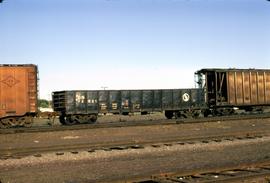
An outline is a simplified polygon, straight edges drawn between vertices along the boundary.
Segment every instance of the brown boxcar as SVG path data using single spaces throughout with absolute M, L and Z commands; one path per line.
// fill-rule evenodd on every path
M 32 118 L 37 112 L 37 76 L 38 70 L 36 65 L 29 64 L 25 65 L 0 65 L 0 124 L 2 128 L 7 127 L 20 125 L 21 126 L 30 126 L 32 122 Z
M 201 86 L 205 88 L 205 95 L 207 103 L 211 106 L 217 106 L 215 107 L 224 106 L 234 106 L 248 109 L 248 107 L 263 106 L 270 106 L 270 70 L 254 69 L 203 69 L 196 72 L 198 78 L 198 82 Z

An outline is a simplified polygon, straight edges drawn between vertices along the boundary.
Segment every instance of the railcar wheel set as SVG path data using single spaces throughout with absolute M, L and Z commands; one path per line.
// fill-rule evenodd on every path
M 78 123 L 95 123 L 97 119 L 98 114 L 104 114 L 109 113 L 127 115 L 131 113 L 141 113 L 142 115 L 154 112 L 164 112 L 166 118 L 192 118 L 212 116 L 221 116 L 234 114 L 236 110 L 242 110 L 248 112 L 258 111 L 262 113 L 270 106 L 270 70 L 264 69 L 202 69 L 195 72 L 196 84 L 196 88 L 184 89 L 166 89 L 144 90 L 86 90 L 56 91 L 52 93 L 53 110 L 59 114 L 59 121 L 64 125 L 72 125 Z M 5 128 L 17 126 L 31 127 L 34 118 L 38 113 L 38 109 L 37 105 L 38 101 L 38 69 L 36 65 L 30 64 L 15 65 L 10 64 L 8 65 L 0 65 L 0 128 Z

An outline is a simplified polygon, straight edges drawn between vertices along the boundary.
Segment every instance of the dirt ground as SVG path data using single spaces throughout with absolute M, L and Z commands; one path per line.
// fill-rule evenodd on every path
M 11 160 L 1 161 L 0 166 L 0 178 L 3 183 L 20 183 L 31 182 L 35 183 L 44 182 L 57 183 L 62 182 L 66 183 L 99 182 L 114 182 L 112 181 L 123 182 L 140 177 L 148 177 L 151 175 L 161 175 L 172 172 L 185 172 L 195 170 L 200 170 L 211 169 L 217 167 L 224 167 L 224 168 L 257 162 L 261 162 L 270 161 L 270 137 L 246 140 L 227 141 L 223 143 L 212 142 L 207 144 L 200 143 L 196 144 L 169 146 L 165 146 L 158 148 L 149 147 L 137 150 L 133 149 L 118 151 L 99 151 L 91 153 L 86 152 L 82 152 L 78 154 L 65 154 L 61 156 L 57 156 L 49 153 L 40 158 L 34 157 L 29 157 L 17 160 Z
M 241 133 L 243 135 L 257 131 L 261 131 L 270 130 L 270 119 L 260 119 L 256 120 L 230 121 L 222 121 L 205 123 L 191 124 L 184 124 L 158 125 L 148 126 L 141 126 L 106 128 L 60 131 L 51 132 L 6 134 L 0 134 L 0 151 L 11 149 L 43 147 L 76 144 L 94 144 L 123 143 L 130 142 L 134 143 L 160 141 L 168 141 L 186 138 L 190 138 L 194 137 L 224 135 L 234 133 Z
M 66 183 L 97 182 L 110 182 L 115 181 L 124 182 L 131 179 L 139 177 L 145 177 L 155 174 L 162 174 L 172 172 L 182 172 L 219 167 L 226 167 L 257 162 L 270 161 L 270 137 L 266 135 L 262 138 L 230 141 L 223 142 L 199 143 L 183 145 L 163 146 L 156 148 L 149 146 L 142 149 L 132 149 L 107 151 L 99 150 L 94 152 L 80 151 L 76 153 L 67 152 L 62 155 L 57 155 L 53 152 L 44 154 L 40 157 L 30 156 L 19 159 L 14 159 L 0 160 L 0 183 L 13 183 L 27 182 L 31 183 L 46 182 L 55 183 L 62 182 Z M 40 147 L 61 146 L 73 144 L 97 144 L 122 143 L 131 142 L 135 144 L 142 142 L 156 142 L 176 139 L 236 133 L 246 134 L 257 131 L 265 131 L 270 134 L 270 119 L 257 119 L 259 120 L 229 121 L 221 121 L 205 123 L 144 126 L 140 126 L 116 128 L 105 128 L 50 132 L 13 134 L 0 134 L 0 151 L 7 151 L 11 149 L 36 148 Z

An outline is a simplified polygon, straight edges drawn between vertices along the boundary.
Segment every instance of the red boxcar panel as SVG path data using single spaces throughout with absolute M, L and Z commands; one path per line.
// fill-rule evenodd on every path
M 37 112 L 37 67 L 34 65 L 0 65 L 0 117 L 11 116 L 19 116 L 23 115 L 27 113 L 33 113 Z

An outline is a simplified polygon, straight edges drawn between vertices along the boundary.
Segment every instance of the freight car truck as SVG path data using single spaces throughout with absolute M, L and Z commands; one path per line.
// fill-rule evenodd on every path
M 37 113 L 37 76 L 38 70 L 36 65 L 29 64 L 25 65 L 0 65 L 0 128 L 6 128 L 14 126 L 24 126 L 28 127 L 32 125 L 33 118 Z
M 82 91 L 78 90 L 74 91 L 57 91 L 52 93 L 53 105 L 54 111 L 60 112 L 60 123 L 70 125 L 77 123 L 87 122 L 91 123 L 95 122 L 99 113 L 114 113 L 126 115 L 130 113 L 139 112 L 142 114 L 146 114 L 152 112 L 164 112 L 167 118 L 178 117 L 198 116 L 205 107 L 204 94 L 202 89 L 169 89 L 165 90 L 94 90 Z

